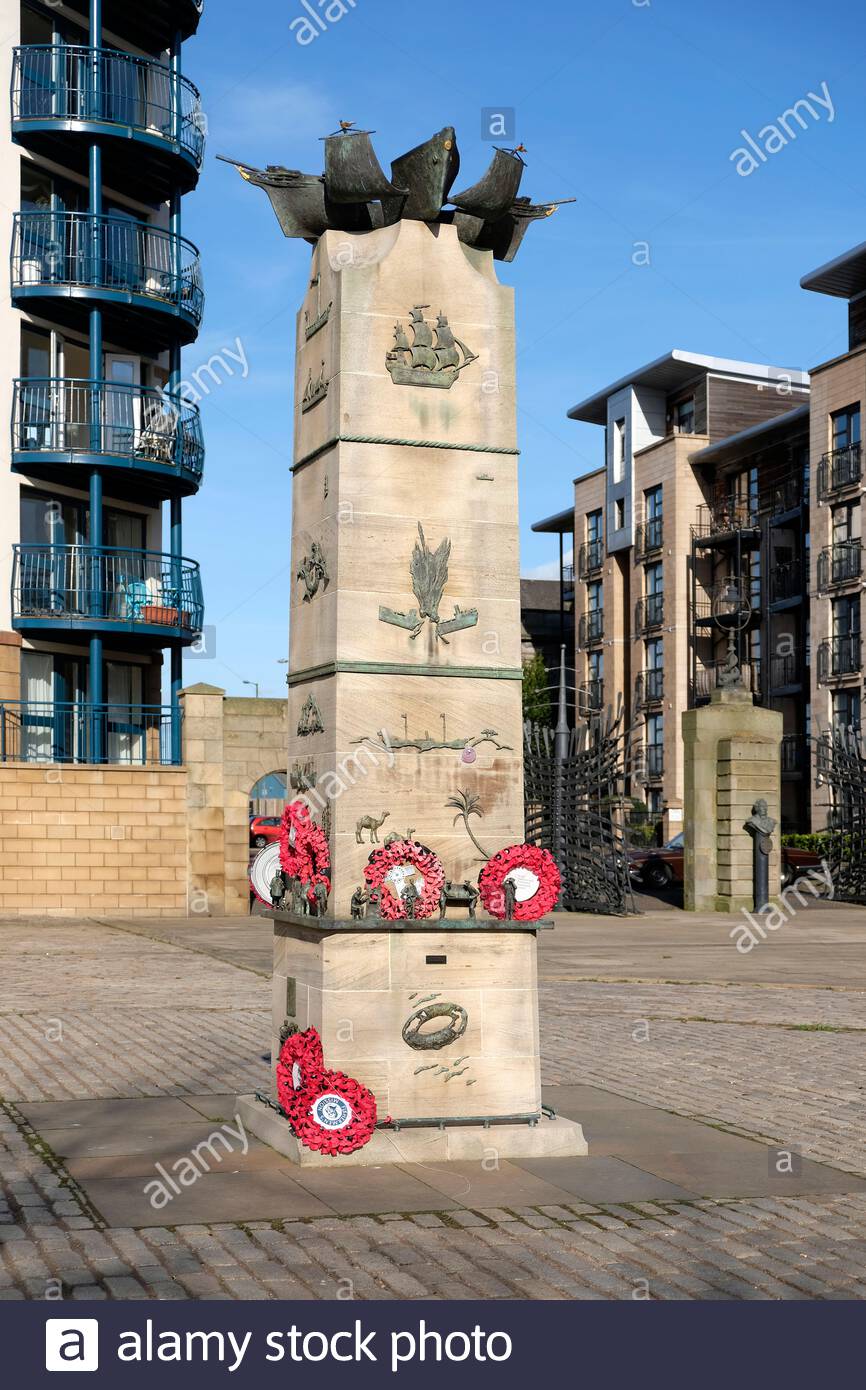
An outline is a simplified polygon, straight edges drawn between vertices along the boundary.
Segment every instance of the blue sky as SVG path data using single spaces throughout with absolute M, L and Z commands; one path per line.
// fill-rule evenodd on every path
M 205 486 L 185 509 L 185 552 L 202 562 L 209 625 L 216 630 L 210 659 L 186 662 L 185 681 L 208 681 L 236 694 L 253 693 L 242 681 L 258 681 L 262 696 L 283 694 L 290 582 L 290 484 L 294 316 L 306 283 L 310 249 L 283 239 L 264 193 L 248 188 L 215 154 L 320 172 L 323 136 L 344 117 L 372 130 L 382 165 L 449 123 L 457 127 L 464 187 L 486 166 L 492 147 L 482 141 L 482 107 L 515 108 L 517 138 L 529 148 L 523 191 L 540 200 L 570 196 L 578 200 L 529 233 L 516 263 L 498 268 L 501 278 L 517 287 L 522 573 L 536 573 L 554 558 L 555 539 L 531 534 L 530 523 L 570 504 L 572 479 L 601 463 L 602 431 L 566 420 L 567 408 L 589 393 L 671 348 L 805 369 L 846 349 L 846 305 L 799 290 L 799 276 L 866 237 L 866 114 L 861 77 L 866 18 L 861 0 L 711 5 L 688 0 L 537 0 L 535 6 L 460 0 L 412 6 L 392 0 L 360 0 L 310 44 L 299 44 L 290 22 L 306 14 L 299 0 L 208 0 L 199 35 L 186 46 L 185 71 L 201 87 L 210 130 L 204 177 L 185 205 L 185 231 L 203 251 L 208 299 L 203 338 L 185 353 L 184 376 L 240 337 L 249 364 L 202 402 L 207 444 Z M 747 130 L 760 145 L 759 132 L 809 92 L 829 95 L 832 108 L 812 102 L 818 116 L 744 178 L 731 158 Z

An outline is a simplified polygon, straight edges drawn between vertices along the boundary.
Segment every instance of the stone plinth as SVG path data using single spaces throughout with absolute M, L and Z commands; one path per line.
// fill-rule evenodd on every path
M 322 1038 L 326 1067 L 347 1072 L 375 1093 L 380 1121 L 411 1122 L 408 1128 L 381 1130 L 367 1147 L 351 1157 L 357 1163 L 479 1157 L 490 1147 L 514 1157 L 587 1152 L 581 1128 L 570 1120 L 551 1121 L 542 1115 L 537 980 L 537 930 L 541 924 L 444 921 L 393 923 L 372 920 L 331 922 L 274 914 L 273 1057 L 279 1054 L 279 1030 L 287 1019 L 303 1030 L 314 1025 Z M 257 1135 L 300 1163 L 324 1161 L 299 1145 L 280 1114 L 247 1097 L 242 1117 Z M 450 1011 L 416 1023 L 420 1010 L 447 1005 Z M 425 1039 L 449 1029 L 454 1036 L 437 1047 L 425 1046 Z
M 683 712 L 682 726 L 685 749 L 685 861 L 684 903 L 686 910 L 730 912 L 753 907 L 753 842 L 744 827 L 758 798 L 766 801 L 770 816 L 779 822 L 781 814 L 781 774 L 780 751 L 783 728 L 782 713 L 756 706 L 747 690 L 715 690 L 709 705 Z M 770 863 L 770 893 L 775 894 L 780 889 L 781 856 L 777 831 Z

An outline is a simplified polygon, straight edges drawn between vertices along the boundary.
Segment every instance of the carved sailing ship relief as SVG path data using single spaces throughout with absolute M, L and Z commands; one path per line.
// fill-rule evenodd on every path
M 401 321 L 394 328 L 394 347 L 386 354 L 386 366 L 394 384 L 450 389 L 464 369 L 478 358 L 460 339 L 456 338 L 445 314 L 439 312 L 435 328 L 423 317 L 428 305 L 418 305 L 411 308 L 409 328 L 413 336 L 411 343 Z
M 306 413 L 327 396 L 329 384 L 325 377 L 325 364 L 324 359 L 321 364 L 321 370 L 317 378 L 313 379 L 312 368 L 310 369 L 307 383 L 302 396 L 301 407 L 302 413 Z

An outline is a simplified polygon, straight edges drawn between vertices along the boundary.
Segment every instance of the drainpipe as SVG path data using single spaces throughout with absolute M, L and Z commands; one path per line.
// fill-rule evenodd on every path
M 91 548 L 90 573 L 91 613 L 97 617 L 102 615 L 104 598 L 102 578 L 103 560 L 99 550 L 103 544 L 103 483 L 101 471 L 95 467 L 90 474 L 90 506 L 88 540 Z M 98 763 L 105 757 L 104 734 L 101 707 L 104 701 L 103 676 L 103 640 L 95 635 L 89 642 L 89 698 L 92 709 L 91 760 Z M 101 272 L 102 200 L 102 150 L 95 141 L 89 151 L 89 212 L 91 216 L 91 243 L 94 277 L 97 283 Z M 99 54 L 102 48 L 102 0 L 89 0 L 90 45 L 97 53 L 92 67 L 94 111 L 98 110 L 101 70 Z M 90 342 L 89 375 L 92 383 L 101 382 L 103 375 L 103 323 L 101 310 L 93 309 L 90 315 Z M 99 388 L 94 385 L 91 406 L 92 445 L 97 451 L 101 442 L 101 402 Z

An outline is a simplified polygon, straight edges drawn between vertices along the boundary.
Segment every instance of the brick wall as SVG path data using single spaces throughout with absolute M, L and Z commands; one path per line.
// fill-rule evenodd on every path
M 184 768 L 127 768 L 73 767 L 0 764 L 0 916 L 34 915 L 77 916 L 116 914 L 153 917 L 186 915 L 187 817 L 187 774 Z

